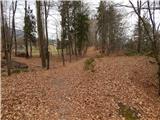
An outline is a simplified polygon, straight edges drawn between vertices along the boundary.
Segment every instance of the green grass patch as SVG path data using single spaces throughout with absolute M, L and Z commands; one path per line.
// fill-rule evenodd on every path
M 51 55 L 55 55 L 58 54 L 56 47 L 52 45 L 50 45 L 49 44 L 48 49 Z M 35 56 L 39 56 L 39 48 L 37 47 L 32 46 L 32 55 Z
M 128 107 L 130 106 L 125 105 L 122 103 L 118 103 L 119 109 L 119 114 L 123 116 L 125 119 L 126 120 L 138 120 L 139 119 L 138 115 L 138 111 L 134 108 Z

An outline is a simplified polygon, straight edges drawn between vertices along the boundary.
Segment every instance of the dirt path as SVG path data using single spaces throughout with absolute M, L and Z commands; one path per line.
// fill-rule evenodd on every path
M 96 58 L 95 72 L 84 71 L 83 67 L 86 57 L 76 62 L 68 63 L 65 67 L 53 68 L 49 70 L 37 70 L 18 74 L 14 74 L 10 77 L 2 77 L 2 119 L 5 120 L 7 119 L 12 120 L 17 119 L 22 120 L 33 120 L 37 119 L 44 120 L 93 120 L 91 119 L 100 120 L 119 120 L 123 119 L 121 115 L 120 116 L 118 110 L 119 108 L 118 103 L 122 103 L 131 107 L 135 108 L 139 113 L 140 119 L 145 120 L 156 120 L 160 119 L 160 101 L 157 95 L 158 89 L 156 75 L 156 65 L 149 62 L 148 58 L 144 57 L 128 57 L 125 56 L 121 57 L 114 57 Z M 95 56 L 91 49 L 88 55 L 88 57 Z

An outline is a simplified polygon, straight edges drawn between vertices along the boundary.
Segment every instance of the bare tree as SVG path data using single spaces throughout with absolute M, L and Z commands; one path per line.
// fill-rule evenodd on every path
M 48 23 L 47 19 L 49 14 L 50 6 L 50 1 L 46 2 L 48 1 L 44 1 L 45 13 L 44 11 L 45 15 L 45 25 L 46 39 L 46 56 L 47 62 L 46 60 L 47 65 L 47 69 L 49 69 L 49 57 L 48 44 Z
M 16 35 L 15 22 L 15 16 L 17 5 L 17 0 L 15 1 L 16 2 L 12 1 L 12 11 L 13 11 L 12 15 L 13 13 L 12 18 L 12 32 L 11 39 L 13 39 L 14 38 L 15 47 L 14 45 L 15 49 L 15 56 L 17 56 L 17 44 Z
M 3 42 L 4 46 L 3 44 L 5 52 L 5 56 L 7 67 L 7 71 L 8 75 L 11 75 L 11 59 L 10 55 L 11 57 L 10 53 L 11 55 L 10 46 L 10 28 L 8 26 L 6 18 L 4 14 L 4 8 L 2 0 L 1 2 L 0 0 L 1 4 L 1 18 L 2 32 L 2 38 Z
M 132 6 L 132 7 L 139 18 L 141 20 L 146 31 L 150 41 L 151 41 L 152 47 L 152 51 L 155 59 L 156 59 L 158 67 L 158 71 L 159 85 L 159 96 L 160 94 L 160 59 L 159 52 L 160 54 L 158 47 L 158 39 L 156 34 L 159 32 L 159 27 L 156 27 L 155 18 L 155 10 L 160 10 L 155 8 L 157 8 L 154 0 L 151 6 L 151 4 L 150 1 L 145 2 L 147 3 L 147 5 L 146 9 L 147 9 L 149 14 L 149 18 L 151 22 L 152 28 L 152 33 L 150 33 L 147 27 L 146 23 L 142 17 L 136 9 L 136 8 L 132 2 L 130 1 L 129 1 Z
M 65 66 L 65 62 L 64 51 L 64 45 L 65 47 L 64 43 L 65 45 L 66 31 L 65 27 L 66 21 L 66 13 L 65 15 L 66 11 L 65 12 L 66 5 L 66 1 L 61 1 L 61 6 L 59 7 L 61 7 L 60 11 L 62 19 L 61 25 L 62 27 L 62 31 L 61 44 L 61 54 L 62 58 L 63 66 Z
M 25 43 L 26 55 L 25 55 L 27 59 L 29 57 L 28 48 L 28 37 L 26 33 L 26 32 L 24 32 L 24 38 Z M 27 13 L 27 1 L 25 0 L 25 13 L 24 22 L 25 26 L 24 27 L 24 31 L 25 31 L 26 27 L 27 23 L 26 19 Z
M 41 10 L 42 2 L 40 1 L 36 1 L 37 16 L 37 22 L 38 32 L 38 36 L 40 48 L 40 52 L 42 64 L 42 68 L 45 68 L 46 67 L 46 63 L 45 56 L 46 58 L 45 53 L 45 49 L 46 45 L 45 47 L 44 33 L 43 27 L 42 23 L 43 25 L 42 19 L 42 15 L 41 17 L 42 11 Z
M 141 21 L 139 16 L 138 19 L 138 45 L 137 50 L 139 54 L 141 51 L 141 38 L 142 40 L 141 35 L 142 37 L 141 32 Z M 137 11 L 140 16 L 141 16 L 141 9 L 142 5 L 141 4 L 141 0 L 139 1 L 137 1 Z

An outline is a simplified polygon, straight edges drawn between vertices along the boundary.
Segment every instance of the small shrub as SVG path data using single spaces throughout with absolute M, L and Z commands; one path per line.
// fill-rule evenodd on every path
M 30 71 L 27 69 L 23 69 L 17 68 L 19 69 L 13 69 L 12 73 L 17 73 L 26 72 Z
M 93 72 L 94 72 L 95 61 L 94 58 L 90 58 L 86 60 L 84 64 L 84 68 L 85 70 L 89 70 Z
M 153 52 L 151 51 L 147 52 L 143 55 L 150 57 L 154 57 Z
M 122 115 L 125 119 L 126 120 L 138 120 L 139 119 L 137 110 L 134 108 L 131 109 L 129 106 L 125 105 L 122 103 L 118 103 L 119 109 L 119 114 Z
M 94 57 L 99 58 L 105 57 L 101 54 L 98 54 Z
M 127 50 L 127 52 L 126 50 L 124 54 L 128 56 L 130 56 L 141 55 L 135 50 Z

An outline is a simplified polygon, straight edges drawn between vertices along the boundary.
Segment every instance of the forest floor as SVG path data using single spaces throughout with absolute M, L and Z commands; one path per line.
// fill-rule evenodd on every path
M 158 81 L 156 77 L 157 68 L 155 63 L 153 59 L 143 56 L 131 56 L 133 57 L 123 56 L 96 57 L 96 53 L 89 49 L 88 55 L 71 63 L 67 63 L 64 68 L 61 64 L 63 63 L 52 63 L 50 70 L 45 70 L 41 69 L 40 59 L 38 58 L 24 59 L 26 58 L 13 58 L 15 60 L 25 63 L 29 66 L 29 71 L 16 74 L 12 74 L 10 77 L 4 76 L 1 77 L 2 109 L 1 116 L 3 120 L 74 120 L 134 120 L 138 119 L 147 120 L 160 120 L 160 97 L 158 97 Z M 84 63 L 86 59 L 91 57 L 95 57 L 95 63 L 94 72 L 84 70 Z

